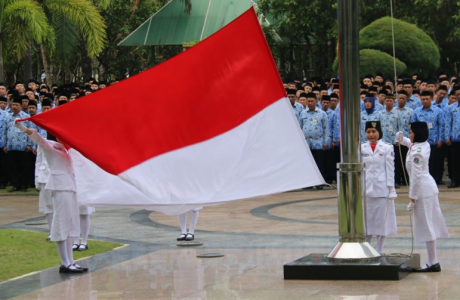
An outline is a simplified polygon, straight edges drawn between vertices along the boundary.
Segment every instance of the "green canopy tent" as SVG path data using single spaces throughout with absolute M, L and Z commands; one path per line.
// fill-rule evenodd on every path
M 257 1 L 253 0 L 206 0 L 192 1 L 192 8 L 190 13 L 185 12 L 185 1 L 177 0 L 172 0 L 148 19 L 134 31 L 118 44 L 121 46 L 162 45 L 182 45 L 188 42 L 198 42 L 211 35 L 232 21 L 252 6 L 257 9 Z M 259 21 L 264 25 L 269 25 L 271 21 L 263 15 L 259 14 Z M 283 41 L 275 32 L 274 36 L 279 41 Z

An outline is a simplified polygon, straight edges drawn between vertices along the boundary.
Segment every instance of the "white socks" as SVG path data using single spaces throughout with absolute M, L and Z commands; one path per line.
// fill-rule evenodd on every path
M 428 262 L 429 266 L 431 266 L 437 263 L 438 263 L 437 254 L 436 244 L 436 240 L 432 240 L 434 241 L 426 242 L 426 246 L 428 255 Z
M 56 243 L 61 261 L 61 265 L 67 267 L 75 262 L 73 261 L 72 242 L 72 237 L 71 239 L 70 237 L 63 241 L 57 241 Z
M 192 211 L 194 210 L 190 211 L 190 225 L 188 233 L 193 234 L 194 234 L 194 230 L 196 226 L 198 218 L 199 212 L 200 211 Z M 187 234 L 186 221 L 186 213 L 184 213 L 179 215 L 178 216 L 179 222 L 182 234 Z
M 196 226 L 198 218 L 199 212 L 200 211 L 192 211 L 194 210 L 190 211 L 190 224 L 189 233 L 194 234 L 194 230 Z
M 182 235 L 183 234 L 187 234 L 186 223 L 186 213 L 184 213 L 179 215 L 178 216 L 179 222 L 181 230 Z
M 66 244 L 66 240 L 62 241 L 57 241 L 56 243 L 58 250 L 59 255 L 61 260 L 61 265 L 65 266 L 66 267 L 70 265 L 70 263 L 68 259 L 67 249 Z
M 90 219 L 88 214 L 84 215 L 80 215 L 80 231 L 81 241 L 80 243 L 78 238 L 74 239 L 74 243 L 72 243 L 78 245 L 80 244 L 87 245 L 87 241 L 89 233 L 90 225 Z
M 377 236 L 378 243 L 377 241 L 377 246 L 376 250 L 380 253 L 382 253 L 384 244 L 385 242 L 386 236 Z
M 366 241 L 369 243 L 371 243 L 372 239 L 373 236 L 371 235 L 366 235 Z
M 70 265 L 74 263 L 73 258 L 72 240 L 73 240 L 72 238 L 68 237 L 66 241 L 66 248 L 69 264 Z
M 382 236 L 378 235 L 376 236 L 377 240 L 376 250 L 380 253 L 382 253 L 384 244 L 385 242 L 386 236 Z M 369 243 L 371 243 L 373 235 L 366 235 L 366 241 Z
M 90 225 L 90 219 L 88 214 L 84 215 L 80 215 L 80 228 L 81 240 L 81 244 L 87 245 L 87 241 L 89 233 Z
M 47 214 L 46 215 L 47 223 L 48 223 L 50 230 L 50 232 L 52 227 L 53 213 L 49 213 Z

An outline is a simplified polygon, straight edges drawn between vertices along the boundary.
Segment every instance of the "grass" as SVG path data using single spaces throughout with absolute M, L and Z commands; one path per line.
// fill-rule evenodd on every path
M 7 194 L 11 195 L 22 194 L 37 194 L 40 192 L 38 191 L 37 191 L 35 187 L 29 188 L 28 187 L 27 192 L 15 191 L 17 192 L 8 192 L 12 187 L 13 186 L 8 186 L 4 189 L 0 189 L 0 194 Z
M 27 231 L 16 229 L 0 229 L 0 282 L 33 272 L 60 265 L 60 260 L 56 245 L 56 243 L 47 241 L 47 233 Z M 123 245 L 118 243 L 106 242 L 90 240 L 88 243 L 89 249 L 85 251 L 73 251 L 75 260 L 108 251 Z

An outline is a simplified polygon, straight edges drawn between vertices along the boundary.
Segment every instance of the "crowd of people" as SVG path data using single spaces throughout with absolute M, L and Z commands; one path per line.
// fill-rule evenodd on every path
M 395 160 L 394 176 L 395 180 L 395 188 L 410 184 L 403 166 L 408 151 L 407 147 L 395 141 L 397 131 L 403 132 L 405 136 L 409 135 L 409 123 L 418 121 L 427 123 L 429 130 L 428 142 L 431 148 L 429 171 L 437 185 L 444 185 L 443 176 L 445 172 L 445 162 L 447 161 L 447 175 L 451 181 L 447 188 L 455 188 L 460 186 L 460 86 L 457 77 L 448 77 L 443 73 L 436 79 L 423 79 L 414 74 L 411 78 L 398 78 L 396 84 L 389 80 L 384 80 L 381 74 L 364 76 L 360 85 L 360 99 L 361 113 L 360 120 L 361 132 L 360 136 L 361 142 L 366 142 L 365 125 L 367 121 L 380 121 L 383 135 L 382 140 L 394 148 Z M 286 91 L 306 141 L 317 165 L 326 182 L 330 184 L 336 181 L 336 165 L 340 160 L 341 125 L 340 120 L 340 102 L 339 79 L 333 78 L 329 81 L 316 77 L 304 82 L 297 81 L 285 84 Z M 323 189 L 321 185 L 316 189 Z
M 13 186 L 7 192 L 21 191 L 25 192 L 30 188 L 35 188 L 35 165 L 37 154 L 37 147 L 35 143 L 23 133 L 14 128 L 14 120 L 28 117 L 48 110 L 94 92 L 107 86 L 106 82 L 97 82 L 92 78 L 83 86 L 73 84 L 58 86 L 56 85 L 48 86 L 44 83 L 40 83 L 34 80 L 30 80 L 26 83 L 17 81 L 13 86 L 9 87 L 3 83 L 0 83 L 0 145 L 3 151 L 0 151 L 0 189 L 5 189 L 7 185 Z M 31 122 L 25 123 L 28 128 L 36 129 L 40 135 L 46 138 L 47 134 L 46 132 Z

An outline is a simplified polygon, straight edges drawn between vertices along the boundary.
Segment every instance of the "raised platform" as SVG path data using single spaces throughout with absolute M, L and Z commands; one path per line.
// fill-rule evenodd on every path
M 332 261 L 327 258 L 328 253 L 314 253 L 284 265 L 284 280 L 292 279 L 309 280 L 399 280 L 407 276 L 410 272 L 402 272 L 399 267 L 404 264 L 414 268 L 420 268 L 420 254 L 413 254 L 412 257 L 395 255 L 385 255 L 376 259 L 371 262 L 342 262 Z

